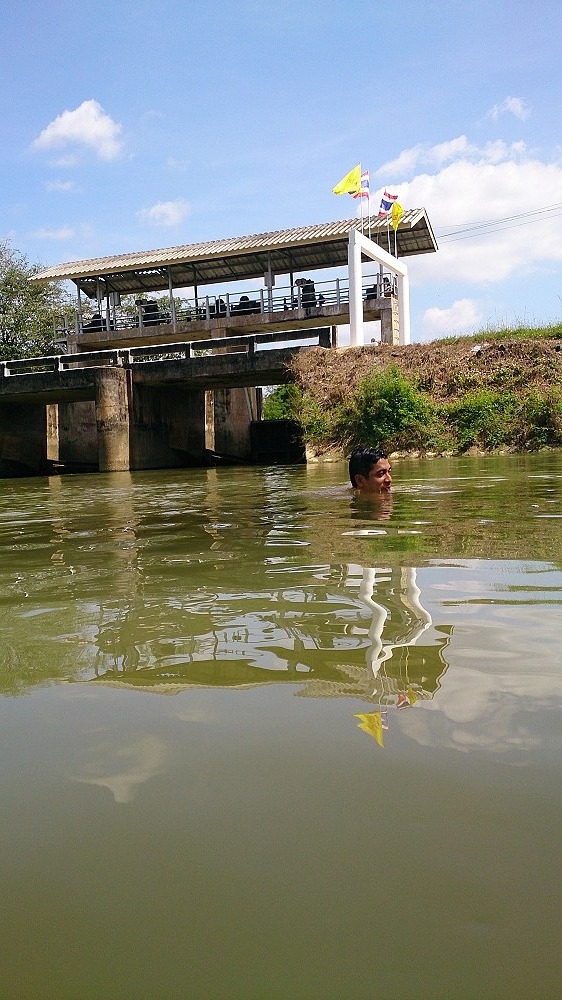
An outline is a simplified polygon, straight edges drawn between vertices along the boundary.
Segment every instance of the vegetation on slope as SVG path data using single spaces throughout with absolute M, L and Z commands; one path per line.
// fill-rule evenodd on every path
M 293 367 L 294 384 L 277 388 L 265 402 L 265 418 L 285 416 L 299 421 L 306 443 L 318 453 L 334 448 L 346 451 L 359 444 L 383 443 L 389 451 L 461 453 L 470 449 L 487 450 L 498 449 L 527 450 L 545 447 L 562 447 L 562 327 L 503 331 L 400 347 L 385 345 L 330 351 L 316 348 L 299 356 Z

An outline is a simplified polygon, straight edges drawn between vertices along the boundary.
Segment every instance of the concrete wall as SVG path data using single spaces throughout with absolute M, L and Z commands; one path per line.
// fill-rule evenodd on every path
M 215 440 L 214 449 L 218 455 L 244 460 L 251 460 L 250 422 L 259 417 L 259 393 L 255 388 L 236 388 L 234 389 L 215 390 L 214 397 L 214 436 Z
M 98 466 L 99 461 L 95 403 L 91 401 L 58 403 L 58 461 L 69 466 L 94 468 Z
M 0 476 L 44 474 L 47 470 L 47 415 L 45 403 L 26 403 L 7 403 L 0 405 Z
M 201 389 L 189 389 L 178 387 L 154 387 L 135 385 L 132 403 L 130 434 L 130 469 L 178 467 L 205 463 L 206 434 L 205 403 L 205 391 Z

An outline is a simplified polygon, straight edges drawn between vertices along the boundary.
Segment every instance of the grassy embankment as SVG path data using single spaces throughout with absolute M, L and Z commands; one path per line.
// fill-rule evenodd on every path
M 508 450 L 519 451 L 562 446 L 562 324 L 551 327 L 488 331 L 469 337 L 457 337 L 403 347 L 384 345 L 332 351 L 317 349 L 300 356 L 294 364 L 294 383 L 277 388 L 265 402 L 265 418 L 290 417 L 300 422 L 308 449 L 319 454 L 331 449 L 346 451 L 359 444 L 382 443 L 389 451 L 456 454 L 472 451 Z

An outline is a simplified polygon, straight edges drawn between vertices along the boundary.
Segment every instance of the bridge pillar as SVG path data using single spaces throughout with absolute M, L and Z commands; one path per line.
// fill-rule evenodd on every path
M 214 448 L 217 454 L 242 460 L 249 460 L 251 456 L 250 424 L 260 417 L 260 405 L 259 394 L 256 388 L 249 388 L 217 389 L 214 393 Z
M 95 405 L 99 462 L 99 471 L 127 471 L 130 467 L 129 427 L 129 373 L 124 368 L 101 368 L 95 371 Z
M 397 347 L 400 343 L 399 305 L 395 296 L 385 299 L 385 308 L 381 310 L 381 342 L 385 344 L 390 344 Z

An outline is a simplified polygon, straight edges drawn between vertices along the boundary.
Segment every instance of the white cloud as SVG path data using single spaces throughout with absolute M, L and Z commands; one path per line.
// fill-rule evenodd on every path
M 481 324 L 482 318 L 476 301 L 468 298 L 464 298 L 456 301 L 448 308 L 433 307 L 426 310 L 423 316 L 424 339 L 429 339 L 443 335 L 455 335 L 473 330 Z
M 421 255 L 409 260 L 409 269 L 413 281 L 429 280 L 442 282 L 457 280 L 473 285 L 497 283 L 517 273 L 522 275 L 551 262 L 562 262 L 562 166 L 530 157 L 522 143 L 506 144 L 499 141 L 465 155 L 435 173 L 420 173 L 410 181 L 393 187 L 404 207 L 425 207 L 437 237 L 439 249 L 437 254 Z
M 75 234 L 73 229 L 69 227 L 60 227 L 62 228 L 51 230 L 42 228 L 33 232 L 32 236 L 37 239 L 56 240 L 64 240 L 73 238 Z
M 47 181 L 45 187 L 49 191 L 65 193 L 70 192 L 74 192 L 79 190 L 77 184 L 71 180 L 62 181 L 64 180 L 53 180 L 51 181 Z
M 377 170 L 372 172 L 374 176 L 394 175 L 403 176 L 414 170 L 423 155 L 424 147 L 420 145 L 404 150 L 395 159 L 384 164 Z
M 437 165 L 441 165 L 444 163 L 455 159 L 462 154 L 468 154 L 472 149 L 465 134 L 451 140 L 435 145 L 428 150 L 428 158 Z
M 520 120 L 524 120 L 528 118 L 530 114 L 530 109 L 526 102 L 520 98 L 516 97 L 507 97 L 504 101 L 499 104 L 495 104 L 487 113 L 486 118 L 493 120 L 497 120 L 501 116 L 507 113 L 513 115 Z
M 140 210 L 137 214 L 138 218 L 144 223 L 158 226 L 169 227 L 175 226 L 183 222 L 189 213 L 190 209 L 189 203 L 184 199 L 180 199 L 173 201 L 159 202 L 147 209 Z
M 119 156 L 122 146 L 120 136 L 121 126 L 110 117 L 96 100 L 89 100 L 83 102 L 77 109 L 64 111 L 48 125 L 32 143 L 36 149 L 50 149 L 75 144 L 92 148 L 101 159 L 112 160 Z
M 521 158 L 527 156 L 527 149 L 524 141 L 517 141 L 508 145 L 502 140 L 493 140 L 480 147 L 471 144 L 465 134 L 432 146 L 420 145 L 404 150 L 393 160 L 389 161 L 373 172 L 374 176 L 384 177 L 387 185 L 397 177 L 405 176 L 418 167 L 425 167 L 432 169 L 443 166 L 448 162 L 455 162 L 462 158 L 470 162 L 498 162 L 510 158 Z

